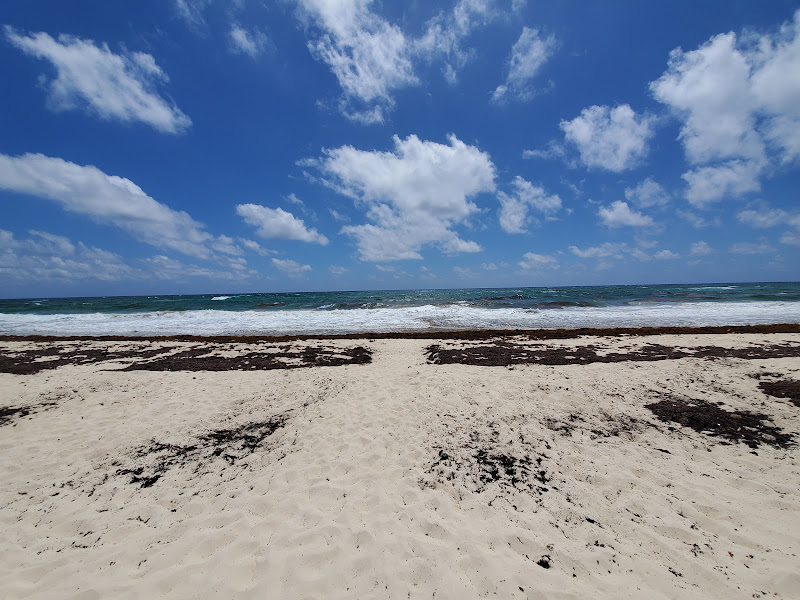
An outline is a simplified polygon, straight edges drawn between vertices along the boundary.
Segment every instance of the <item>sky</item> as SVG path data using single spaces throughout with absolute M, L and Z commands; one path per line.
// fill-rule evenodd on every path
M 798 281 L 800 272 L 800 2 L 787 0 L 753 1 L 642 2 L 638 0 L 139 0 L 135 2 L 83 2 L 3 0 L 0 11 L 0 297 L 61 296 L 768 281 Z

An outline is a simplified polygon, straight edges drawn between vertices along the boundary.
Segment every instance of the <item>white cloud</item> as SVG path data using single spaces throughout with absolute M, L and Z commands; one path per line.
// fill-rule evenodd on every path
M 164 99 L 156 90 L 156 84 L 168 81 L 168 77 L 149 54 L 139 52 L 116 54 L 112 53 L 106 44 L 98 46 L 91 40 L 85 40 L 62 34 L 57 40 L 42 31 L 28 36 L 18 34 L 11 27 L 5 27 L 6 36 L 11 43 L 30 55 L 50 61 L 57 70 L 57 76 L 49 82 L 49 105 L 56 110 L 83 108 L 95 113 L 102 119 L 126 122 L 141 121 L 164 133 L 179 133 L 191 126 L 191 120 L 175 104 Z
M 202 278 L 214 280 L 233 281 L 240 281 L 258 275 L 257 272 L 244 268 L 240 259 L 232 259 L 233 262 L 228 262 L 225 269 L 212 269 L 192 264 L 187 264 L 163 255 L 158 255 L 143 260 L 142 262 L 146 267 L 148 276 L 171 281 L 184 281 L 188 278 Z M 238 264 L 238 268 L 233 266 Z
M 780 239 L 781 243 L 789 245 L 793 245 L 800 246 L 800 233 L 796 232 L 790 232 L 792 231 L 784 233 Z
M 478 275 L 469 267 L 454 266 L 453 269 L 454 272 L 459 279 L 472 279 L 477 278 Z
M 68 238 L 40 231 L 29 231 L 30 238 L 18 239 L 9 231 L 0 230 L 0 281 L 17 281 L 23 283 L 29 283 L 34 281 L 63 280 L 67 282 L 78 280 L 93 279 L 103 281 L 112 281 L 140 277 L 141 273 L 126 264 L 119 255 L 97 248 L 87 246 L 81 242 L 73 243 Z
M 609 227 L 629 226 L 636 227 L 643 227 L 655 225 L 652 218 L 641 213 L 630 209 L 627 203 L 623 201 L 615 201 L 608 207 L 602 207 L 598 210 L 598 214 L 603 224 Z
M 308 47 L 314 57 L 328 65 L 337 79 L 346 97 L 342 110 L 346 116 L 367 122 L 382 122 L 384 109 L 395 104 L 391 94 L 393 90 L 418 83 L 410 56 L 411 46 L 402 31 L 369 10 L 370 0 L 298 0 L 301 16 L 310 26 L 309 31 L 311 36 Z M 353 111 L 350 105 L 354 99 L 359 103 L 358 108 Z
M 345 267 L 341 266 L 334 265 L 330 265 L 328 270 L 332 273 L 331 274 L 337 277 L 340 276 L 349 271 L 349 269 Z
M 534 92 L 531 86 L 531 82 L 541 67 L 552 55 L 556 47 L 555 37 L 551 36 L 544 37 L 535 29 L 524 27 L 521 35 L 512 48 L 511 56 L 509 60 L 509 71 L 505 83 L 496 88 L 492 97 L 492 102 L 500 102 L 509 98 L 524 101 L 528 100 L 532 97 Z
M 687 200 L 692 204 L 701 208 L 706 206 L 710 202 L 729 196 L 739 196 L 746 193 L 760 190 L 759 176 L 762 169 L 761 164 L 753 161 L 733 160 L 717 166 L 707 166 L 696 168 L 685 173 L 681 176 L 689 185 L 686 195 Z
M 239 242 L 246 248 L 251 251 L 263 256 L 270 254 L 271 252 L 267 250 L 260 246 L 256 241 L 244 238 L 239 238 Z
M 793 225 L 800 228 L 800 213 L 792 214 L 782 209 L 774 209 L 767 206 L 763 206 L 758 210 L 748 210 L 740 211 L 737 215 L 737 220 L 742 223 L 757 228 L 768 228 L 780 225 Z
M 211 0 L 174 0 L 176 9 L 180 17 L 191 27 L 199 27 L 206 24 L 203 13 L 206 8 L 211 2 Z
M 800 16 L 797 10 L 792 23 L 786 23 L 776 35 L 747 33 L 738 38 L 734 32 L 714 36 L 696 50 L 685 52 L 679 48 L 671 51 L 667 71 L 649 86 L 655 98 L 673 109 L 682 122 L 680 137 L 690 164 L 696 168 L 683 175 L 689 185 L 686 198 L 698 206 L 729 196 L 736 196 L 761 189 L 759 179 L 770 162 L 790 162 L 800 157 L 800 75 Z
M 249 224 L 258 228 L 256 233 L 263 238 L 289 239 L 324 245 L 328 245 L 328 239 L 315 229 L 308 229 L 302 220 L 297 218 L 291 213 L 279 208 L 271 208 L 254 204 L 242 204 L 236 206 L 236 212 Z
M 219 235 L 211 244 L 211 248 L 217 251 L 225 254 L 237 256 L 243 253 L 242 249 L 236 244 L 234 239 L 225 235 Z
M 556 159 L 561 160 L 567 160 L 566 153 L 563 145 L 551 140 L 544 148 L 536 149 L 528 149 L 523 151 L 522 157 L 526 159 L 541 159 L 552 160 Z
M 648 140 L 653 136 L 652 119 L 648 117 L 638 117 L 628 104 L 623 104 L 612 109 L 607 106 L 592 106 L 583 110 L 579 116 L 570 121 L 561 121 L 560 126 L 564 132 L 566 140 L 577 146 L 584 164 L 590 167 L 598 167 L 616 172 L 620 172 L 635 167 L 648 153 Z
M 625 189 L 625 196 L 627 200 L 633 202 L 640 207 L 644 208 L 657 207 L 664 207 L 669 203 L 670 197 L 661 185 L 649 178 L 647 178 L 634 187 Z
M 130 180 L 116 176 L 108 175 L 93 166 L 82 166 L 57 158 L 53 158 L 38 154 L 27 154 L 17 157 L 0 154 L 0 189 L 25 194 L 56 201 L 69 211 L 86 215 L 100 223 L 112 224 L 122 229 L 138 240 L 160 248 L 167 248 L 204 259 L 211 254 L 207 245 L 212 241 L 212 236 L 204 230 L 203 225 L 195 221 L 185 212 L 173 210 L 150 197 Z
M 770 253 L 775 251 L 775 248 L 764 242 L 756 243 L 740 242 L 732 245 L 729 251 L 732 253 L 749 255 Z
M 554 215 L 561 207 L 561 198 L 557 195 L 547 195 L 544 188 L 535 186 L 520 176 L 516 176 L 513 181 L 514 191 L 513 196 L 499 191 L 498 196 L 501 206 L 499 219 L 502 229 L 508 233 L 526 233 L 525 226 L 529 220 L 528 209 L 532 208 L 545 215 Z
M 720 220 L 716 218 L 710 220 L 694 212 L 690 211 L 678 210 L 676 214 L 697 229 L 714 225 L 715 226 L 720 226 L 721 224 Z
M 366 215 L 371 223 L 344 227 L 342 232 L 356 239 L 361 260 L 377 262 L 405 259 L 420 259 L 422 246 L 435 244 L 447 253 L 480 251 L 480 246 L 474 242 L 462 240 L 451 228 L 478 210 L 470 198 L 481 192 L 494 192 L 494 167 L 488 155 L 475 147 L 466 145 L 451 134 L 448 145 L 422 140 L 413 135 L 403 140 L 394 136 L 394 152 L 364 151 L 348 146 L 327 150 L 319 160 L 305 162 L 316 167 L 324 177 L 322 181 L 333 189 L 356 200 L 356 206 L 366 207 Z
M 305 273 L 312 270 L 311 265 L 302 264 L 296 261 L 289 259 L 282 259 L 272 258 L 271 261 L 272 265 L 277 269 L 286 273 L 292 277 L 297 277 L 301 276 Z
M 522 260 L 517 264 L 522 268 L 526 270 L 535 270 L 545 268 L 558 268 L 558 260 L 555 256 L 538 254 L 530 252 L 526 252 L 523 256 Z
M 457 81 L 459 71 L 475 56 L 475 50 L 463 47 L 464 40 L 477 28 L 488 22 L 493 16 L 493 0 L 459 0 L 451 12 L 440 14 L 428 21 L 424 35 L 414 42 L 414 52 L 429 61 L 442 57 L 445 61 L 443 72 L 447 81 L 453 86 Z
M 630 252 L 629 247 L 625 244 L 606 242 L 600 246 L 581 249 L 575 246 L 570 246 L 569 249 L 575 255 L 581 258 L 621 258 L 623 254 Z
M 660 260 L 669 260 L 676 259 L 680 258 L 680 255 L 669 250 L 665 249 L 655 253 L 653 258 Z
M 704 241 L 699 241 L 692 244 L 690 250 L 691 256 L 706 256 L 711 254 L 715 252 L 715 251 L 709 244 Z
M 256 58 L 264 52 L 268 46 L 269 41 L 266 34 L 256 28 L 249 30 L 244 29 L 240 24 L 233 23 L 229 32 L 229 37 L 232 51 L 236 53 L 245 54 L 252 58 Z

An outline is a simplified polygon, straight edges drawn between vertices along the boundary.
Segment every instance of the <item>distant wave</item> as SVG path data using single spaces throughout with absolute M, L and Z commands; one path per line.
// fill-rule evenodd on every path
M 0 333 L 16 335 L 120 335 L 143 336 L 182 334 L 197 335 L 273 335 L 419 331 L 431 330 L 577 328 L 583 327 L 712 326 L 785 323 L 800 323 L 800 305 L 795 302 L 773 302 L 718 302 L 644 303 L 637 305 L 593 306 L 566 306 L 556 309 L 490 308 L 457 304 L 412 306 L 394 308 L 262 311 L 192 310 L 136 313 L 22 314 L 0 314 Z
M 212 297 L 211 300 L 216 301 L 221 301 L 226 300 L 231 298 L 231 296 L 214 296 L 216 297 Z

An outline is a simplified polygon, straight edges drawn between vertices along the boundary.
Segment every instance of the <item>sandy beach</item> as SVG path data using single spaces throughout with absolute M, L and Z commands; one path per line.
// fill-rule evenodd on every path
M 0 342 L 0 584 L 3 598 L 800 598 L 800 329 L 789 326 L 628 332 L 492 333 L 264 340 L 227 338 L 97 339 L 3 338 Z

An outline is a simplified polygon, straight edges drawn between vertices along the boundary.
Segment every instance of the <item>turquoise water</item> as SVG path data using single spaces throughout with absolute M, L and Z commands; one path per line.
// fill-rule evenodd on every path
M 717 284 L 422 290 L 193 295 L 66 298 L 41 298 L 0 300 L 0 333 L 11 334 L 97 335 L 238 334 L 330 333 L 437 329 L 709 325 L 800 322 L 800 283 L 752 283 L 744 284 Z

